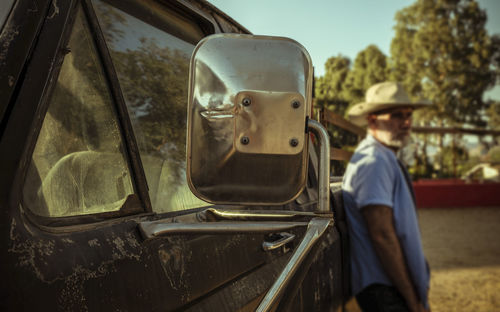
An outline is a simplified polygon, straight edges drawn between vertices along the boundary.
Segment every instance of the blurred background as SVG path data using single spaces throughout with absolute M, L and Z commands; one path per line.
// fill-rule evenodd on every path
M 427 99 L 434 103 L 433 108 L 419 111 L 414 116 L 412 142 L 405 150 L 403 157 L 407 162 L 414 180 L 444 178 L 499 181 L 500 155 L 500 13 L 500 0 L 387 0 L 379 1 L 357 0 L 352 1 L 330 0 L 303 1 L 299 0 L 256 0 L 252 1 L 210 0 L 210 2 L 255 34 L 291 37 L 303 45 L 310 53 L 315 69 L 315 107 L 316 115 L 322 108 L 343 117 L 350 106 L 363 100 L 366 89 L 375 83 L 389 80 L 402 82 L 414 100 Z M 352 151 L 360 136 L 329 124 L 332 146 Z M 334 175 L 342 175 L 346 162 L 333 162 Z
M 256 0 L 250 1 L 208 0 L 255 34 L 291 37 L 303 45 L 310 52 L 315 68 L 315 117 L 328 127 L 333 151 L 332 172 L 334 176 L 342 176 L 351 153 L 364 134 L 364 129 L 359 129 L 345 122 L 345 113 L 350 106 L 363 100 L 365 92 L 372 84 L 388 80 L 401 81 L 414 100 L 426 99 L 435 103 L 431 109 L 417 111 L 414 115 L 412 141 L 400 156 L 405 160 L 413 177 L 420 224 L 425 253 L 431 267 L 431 283 L 430 298 L 432 311 L 500 311 L 500 195 L 500 31 L 500 0 L 310 0 Z M 347 305 L 346 311 L 360 311 L 352 299 Z

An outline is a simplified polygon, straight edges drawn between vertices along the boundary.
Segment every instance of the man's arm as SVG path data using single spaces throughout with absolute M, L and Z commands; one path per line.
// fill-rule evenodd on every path
M 409 273 L 405 258 L 402 251 L 401 246 L 396 234 L 393 221 L 393 212 L 391 208 L 383 205 L 370 205 L 362 208 L 362 212 L 373 244 L 378 257 L 386 273 L 395 286 L 405 299 L 410 311 L 426 311 L 419 299 Z

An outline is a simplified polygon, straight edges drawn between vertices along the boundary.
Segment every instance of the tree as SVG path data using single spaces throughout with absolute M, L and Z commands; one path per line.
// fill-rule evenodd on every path
M 477 126 L 486 126 L 487 118 L 485 111 L 488 105 L 483 100 L 483 93 L 495 85 L 498 75 L 498 60 L 499 46 L 495 37 L 489 36 L 485 28 L 487 16 L 475 0 L 419 0 L 396 14 L 396 33 L 391 44 L 391 76 L 393 80 L 401 81 L 414 99 L 423 98 L 430 99 L 434 104 L 433 108 L 420 112 L 417 118 L 442 125 L 467 124 Z
M 495 112 L 494 103 L 483 99 L 484 92 L 494 86 L 499 75 L 500 46 L 498 37 L 488 35 L 485 26 L 487 17 L 485 11 L 480 9 L 476 0 L 417 0 L 414 4 L 398 12 L 396 16 L 395 36 L 392 41 L 390 63 L 391 79 L 401 81 L 414 100 L 423 99 L 430 99 L 434 104 L 431 108 L 417 111 L 414 118 L 416 123 L 441 126 L 462 126 L 466 125 L 484 127 L 493 120 L 489 120 L 487 112 Z M 437 160 L 445 172 L 447 163 L 445 155 L 443 135 L 436 137 L 439 151 Z M 424 151 L 423 159 L 427 158 Z
M 163 158 L 171 164 L 173 176 L 180 179 L 183 166 L 185 162 L 186 122 L 186 109 L 188 78 L 184 73 L 188 73 L 188 56 L 182 52 L 168 47 L 161 48 L 152 40 L 141 39 L 142 45 L 135 50 L 117 51 L 112 50 L 111 52 L 131 118 L 131 121 L 141 125 L 135 129 L 136 133 L 142 132 L 138 139 L 138 147 L 142 153 Z
M 349 58 L 340 55 L 336 57 L 330 57 L 325 64 L 325 76 L 317 78 L 315 86 L 316 106 L 319 108 L 323 108 L 328 109 L 338 114 L 343 115 L 348 104 L 343 94 L 344 85 L 350 69 L 350 62 Z
M 340 55 L 336 57 L 330 57 L 325 64 L 325 76 L 320 77 L 316 80 L 315 87 L 316 107 L 320 109 L 327 109 L 339 115 L 343 116 L 349 103 L 344 96 L 344 85 L 350 70 L 350 62 L 349 58 Z M 335 148 L 348 145 L 355 145 L 357 142 L 357 136 L 347 131 L 329 124 L 328 129 L 331 136 L 330 140 Z M 335 175 L 342 175 L 345 170 L 346 164 L 334 160 L 331 167 Z
M 467 149 L 461 146 L 447 146 L 442 149 L 435 157 L 439 157 L 442 161 L 443 165 L 439 167 L 438 173 L 438 177 L 441 178 L 459 177 L 465 173 L 470 168 L 470 164 L 468 164 L 468 156 Z
M 321 77 L 316 80 L 316 86 L 315 91 L 317 107 L 327 109 L 341 116 L 345 116 L 348 108 L 352 105 L 363 100 L 365 92 L 371 85 L 380 82 L 385 81 L 387 77 L 387 67 L 386 56 L 374 45 L 370 45 L 357 55 L 353 69 L 350 68 L 351 62 L 349 59 L 340 55 L 336 57 L 329 58 L 325 64 L 325 76 Z M 329 132 L 332 137 L 332 145 L 338 147 L 353 146 L 357 144 L 358 140 L 357 135 L 337 127 L 329 126 Z M 346 165 L 333 162 L 332 166 L 336 175 L 343 174 Z
M 487 113 L 489 117 L 488 123 L 490 128 L 495 129 L 500 129 L 500 102 L 495 102 L 491 101 L 488 109 L 488 113 Z
M 344 86 L 344 96 L 349 102 L 351 106 L 357 103 L 364 101 L 365 97 L 365 93 L 368 88 L 373 85 L 387 80 L 388 76 L 387 59 L 386 55 L 382 53 L 378 47 L 374 45 L 369 45 L 369 46 L 357 54 L 352 70 L 349 73 Z
M 487 156 L 487 160 L 493 163 L 500 163 L 500 146 L 495 146 L 489 150 Z
M 340 115 L 345 115 L 348 108 L 356 103 L 363 101 L 366 90 L 374 84 L 381 82 L 386 81 L 388 77 L 387 58 L 376 45 L 370 45 L 357 54 L 352 70 L 350 61 L 348 58 L 341 56 L 329 58 L 325 64 L 326 71 L 325 76 L 318 78 L 316 82 L 316 90 L 317 106 L 329 109 Z

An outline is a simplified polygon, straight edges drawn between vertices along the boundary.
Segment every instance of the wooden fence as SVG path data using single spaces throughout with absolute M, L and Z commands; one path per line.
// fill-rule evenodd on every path
M 343 117 L 337 114 L 325 109 L 321 109 L 319 113 L 319 122 L 328 129 L 328 125 L 333 125 L 357 135 L 358 139 L 358 143 L 366 134 L 366 130 L 358 126 L 347 120 Z M 331 160 L 349 161 L 353 153 L 344 149 L 336 148 L 332 147 L 330 152 Z
M 500 183 L 491 183 L 468 182 L 458 179 L 439 179 L 435 180 L 421 180 L 413 182 L 416 198 L 416 203 L 418 208 L 428 207 L 438 207 L 442 208 L 451 207 L 464 207 L 493 206 L 500 207 L 500 197 L 496 195 L 500 193 Z M 366 130 L 355 125 L 341 116 L 325 109 L 321 109 L 319 113 L 319 121 L 328 129 L 329 124 L 341 128 L 358 136 L 358 143 L 366 134 Z M 457 135 L 464 134 L 500 136 L 500 131 L 492 130 L 464 128 L 455 127 L 451 128 L 438 127 L 412 127 L 412 132 L 422 134 L 438 134 L 442 135 L 446 134 Z M 335 148 L 331 148 L 331 160 L 349 161 L 353 153 L 344 149 Z M 342 182 L 342 176 L 336 177 L 332 176 L 330 182 Z
M 500 130 L 479 129 L 456 127 L 425 127 L 415 126 L 411 128 L 412 133 L 425 134 L 438 134 L 442 135 L 446 134 L 457 135 L 463 135 L 465 134 L 482 136 L 485 135 L 490 135 L 495 137 L 500 136 Z M 332 125 L 348 131 L 358 136 L 358 143 L 366 134 L 366 130 L 354 124 L 343 117 L 326 109 L 321 109 L 319 112 L 319 122 L 328 129 L 328 125 Z M 351 157 L 353 153 L 344 149 L 335 148 L 331 148 L 331 160 L 341 160 L 348 161 Z

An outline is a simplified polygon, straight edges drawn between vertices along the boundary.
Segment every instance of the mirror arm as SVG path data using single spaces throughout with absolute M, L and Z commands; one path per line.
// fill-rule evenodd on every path
M 329 184 L 330 174 L 330 145 L 328 133 L 326 129 L 318 122 L 316 120 L 308 119 L 307 122 L 307 128 L 312 131 L 318 140 L 320 144 L 320 153 L 319 157 L 318 194 L 319 203 L 318 212 L 323 213 L 330 213 L 330 206 L 329 208 L 330 201 L 330 188 Z
M 197 223 L 176 223 L 166 220 L 159 220 L 157 221 L 144 221 L 139 223 L 139 229 L 144 239 L 150 239 L 172 235 L 187 234 L 201 235 L 228 234 L 255 233 L 269 233 L 286 231 L 298 227 L 303 227 L 309 223 L 305 222 L 221 222 Z

